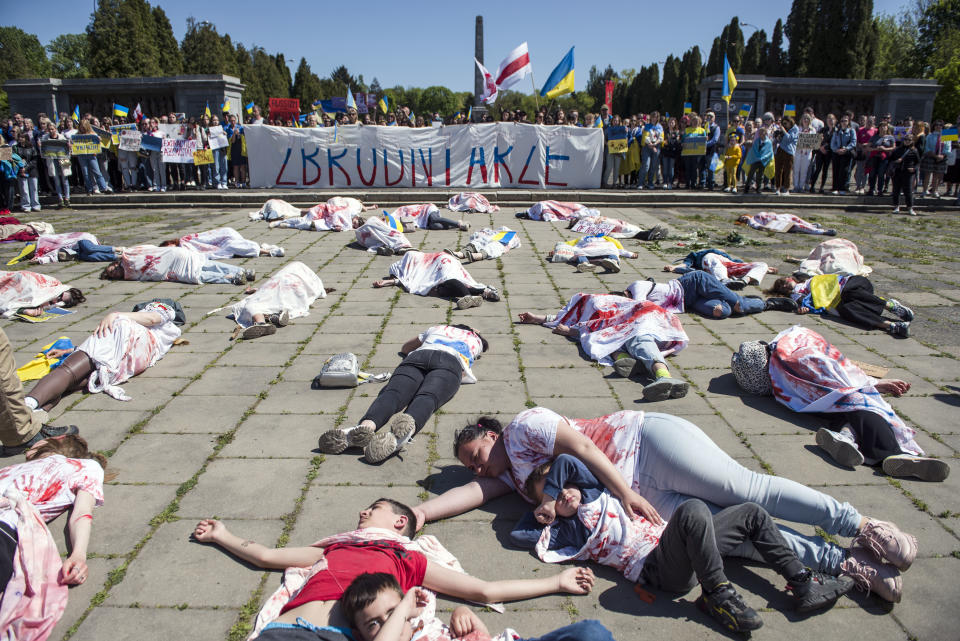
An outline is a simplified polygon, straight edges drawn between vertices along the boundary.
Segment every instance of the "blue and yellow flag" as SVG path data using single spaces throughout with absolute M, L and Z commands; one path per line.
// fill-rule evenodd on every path
M 416 124 L 415 123 L 415 114 L 411 107 L 409 113 L 408 120 L 412 123 Z
M 346 99 L 346 109 L 352 108 L 356 110 L 357 106 L 355 99 L 350 88 L 348 87 Z
M 467 118 L 468 122 L 472 122 L 472 105 L 471 105 L 468 110 Z
M 130 110 L 126 107 L 115 103 L 113 105 L 113 115 L 120 117 L 127 117 Z
M 338 142 L 338 124 L 336 120 L 334 120 L 334 131 L 333 142 Z
M 688 102 L 685 102 L 683 108 L 683 113 L 686 114 L 692 113 L 692 103 Z
M 603 128 L 603 122 L 602 117 L 598 115 L 595 120 L 594 128 Z
M 229 112 L 231 108 L 231 104 L 229 99 L 228 99 L 223 102 L 223 103 L 221 107 L 221 112 L 223 113 L 227 113 Z
M 384 114 L 388 113 L 389 109 L 389 101 L 388 96 L 385 94 L 379 99 L 378 104 L 380 108 Z
M 745 104 L 740 107 L 739 111 L 739 115 L 743 118 L 747 118 L 750 114 L 752 110 L 752 106 L 748 104 Z
M 796 108 L 794 104 L 784 104 L 783 116 L 787 116 L 796 117 Z
M 75 120 L 79 123 L 80 119 L 80 114 L 79 105 L 76 105 L 73 112 L 72 117 Z
M 211 111 L 209 105 L 209 101 L 207 101 L 205 106 L 204 115 L 208 118 L 212 117 L 211 116 Z
M 947 127 L 942 130 L 941 141 L 949 141 L 958 142 L 958 131 L 957 127 Z
M 729 104 L 732 95 L 738 83 L 732 69 L 729 64 L 726 54 L 724 54 L 724 65 L 722 91 L 722 98 Z
M 551 73 L 540 92 L 540 96 L 552 99 L 565 94 L 574 92 L 574 80 L 575 76 L 574 61 L 574 47 L 572 47 L 557 66 Z
M 252 114 L 253 109 L 255 105 L 256 104 L 252 101 L 245 106 L 245 110 L 247 114 Z
M 384 216 L 384 220 L 389 227 L 397 231 L 403 232 L 403 226 L 398 218 L 390 214 L 385 210 L 383 212 Z
M 502 231 L 497 233 L 493 236 L 492 240 L 500 243 L 507 247 L 516 235 L 516 232 L 511 230 L 512 231 Z

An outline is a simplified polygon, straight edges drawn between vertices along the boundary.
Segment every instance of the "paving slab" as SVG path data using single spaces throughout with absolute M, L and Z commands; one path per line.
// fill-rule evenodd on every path
M 219 458 L 210 463 L 205 472 L 199 477 L 196 488 L 181 500 L 178 516 L 190 519 L 200 519 L 213 512 L 222 518 L 237 519 L 263 518 L 267 519 L 280 518 L 294 509 L 294 503 L 300 492 L 301 481 L 307 472 L 308 462 L 295 459 Z M 237 479 L 245 479 L 241 484 Z

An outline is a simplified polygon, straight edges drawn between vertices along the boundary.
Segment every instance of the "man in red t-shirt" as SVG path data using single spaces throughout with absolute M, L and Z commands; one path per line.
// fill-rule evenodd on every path
M 523 599 L 559 592 L 586 594 L 593 588 L 594 576 L 590 568 L 570 568 L 554 576 L 534 579 L 487 581 L 454 571 L 430 561 L 420 552 L 408 550 L 394 539 L 375 540 L 318 547 L 272 548 L 235 536 L 218 520 L 203 520 L 196 526 L 193 535 L 197 541 L 215 543 L 239 558 L 265 569 L 285 569 L 289 567 L 309 567 L 324 557 L 328 568 L 315 574 L 293 599 L 285 605 L 275 623 L 282 625 L 271 629 L 277 638 L 293 638 L 304 629 L 324 626 L 351 627 L 335 604 L 356 576 L 366 572 L 386 572 L 395 576 L 404 591 L 417 585 L 460 599 L 482 603 Z M 390 499 L 381 498 L 359 513 L 357 529 L 381 528 L 409 538 L 415 534 L 415 516 L 408 506 Z

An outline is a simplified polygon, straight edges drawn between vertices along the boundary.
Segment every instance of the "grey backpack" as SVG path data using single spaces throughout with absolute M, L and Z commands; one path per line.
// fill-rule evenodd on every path
M 383 382 L 390 377 L 390 373 L 377 374 L 375 375 L 360 371 L 357 357 L 352 353 L 339 353 L 327 359 L 324 363 L 319 374 L 314 378 L 311 385 L 311 389 L 332 388 L 344 388 L 355 387 L 360 384 L 372 381 Z

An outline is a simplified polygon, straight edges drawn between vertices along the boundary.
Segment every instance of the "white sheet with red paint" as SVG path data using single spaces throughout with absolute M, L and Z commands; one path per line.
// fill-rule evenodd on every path
M 51 276 L 29 271 L 0 271 L 0 316 L 11 318 L 20 308 L 27 308 L 36 307 L 52 300 L 70 288 Z
M 371 216 L 364 224 L 354 230 L 357 242 L 371 251 L 375 251 L 379 247 L 387 247 L 395 251 L 413 246 L 401 231 L 391 228 L 379 216 Z
M 208 259 L 207 255 L 195 252 L 190 249 L 175 246 L 161 247 L 150 245 L 140 245 L 127 248 L 121 255 L 120 261 L 123 268 L 125 280 L 150 281 L 164 281 L 199 284 L 202 268 Z
M 305 216 L 314 221 L 314 228 L 318 231 L 343 231 L 352 228 L 353 217 L 360 215 L 363 211 L 363 203 L 355 198 L 335 196 L 329 199 L 324 203 L 320 203 L 306 211 Z
M 754 229 L 773 231 L 779 231 L 778 225 L 783 225 L 792 223 L 791 231 L 795 233 L 822 234 L 826 231 L 819 223 L 811 223 L 797 216 L 789 214 L 780 214 L 773 212 L 759 212 L 748 217 L 747 224 Z
M 472 233 L 468 242 L 477 252 L 486 252 L 490 258 L 498 258 L 511 249 L 519 248 L 521 244 L 519 234 L 506 226 L 501 226 L 496 229 L 482 228 Z
M 587 215 L 580 215 L 571 230 L 575 232 L 591 235 L 601 234 L 617 238 L 632 238 L 644 230 L 639 225 L 619 219 L 598 215 L 593 216 Z
M 813 249 L 807 258 L 800 263 L 799 270 L 810 275 L 834 274 L 851 276 L 856 275 L 866 276 L 872 272 L 872 268 L 864 264 L 864 259 L 854 242 L 844 239 L 831 239 L 821 243 Z
M 269 221 L 300 217 L 303 213 L 301 209 L 281 199 L 268 199 L 258 212 L 250 212 L 249 217 L 252 220 L 264 220 Z
M 433 204 L 426 203 L 424 204 L 417 204 L 407 205 L 399 207 L 392 212 L 393 216 L 402 221 L 412 221 L 417 228 L 424 229 L 428 229 L 429 218 L 431 214 L 439 214 L 439 209 Z
M 768 265 L 764 262 L 737 262 L 726 259 L 715 253 L 707 253 L 702 260 L 703 270 L 711 274 L 722 281 L 729 278 L 752 279 L 758 283 L 762 281 L 768 270 Z
M 29 502 L 37 509 L 45 522 L 51 522 L 73 506 L 78 492 L 82 490 L 92 494 L 98 506 L 104 503 L 103 489 L 104 471 L 97 461 L 90 459 L 73 459 L 57 454 L 12 465 L 0 469 L 0 496 L 12 488 L 24 494 Z M 16 528 L 16 516 L 10 517 L 12 510 L 0 511 L 0 520 Z
M 254 241 L 243 238 L 241 234 L 230 227 L 223 227 L 187 235 L 180 238 L 180 246 L 205 255 L 210 259 L 216 259 L 238 257 L 259 257 L 260 244 Z
M 782 404 L 797 412 L 847 412 L 865 410 L 879 415 L 890 425 L 901 448 L 906 453 L 922 455 L 923 451 L 914 440 L 915 431 L 907 426 L 875 387 L 876 380 L 866 374 L 817 332 L 800 326 L 794 326 L 779 333 L 773 340 L 769 368 L 775 398 Z
M 676 315 L 649 301 L 638 301 L 617 295 L 579 293 L 574 295 L 553 321 L 544 324 L 549 328 L 562 324 L 578 331 L 581 346 L 591 358 L 603 364 L 612 364 L 609 355 L 616 351 L 631 338 L 641 335 L 652 335 L 664 356 L 681 351 L 690 340 Z
M 34 254 L 30 261 L 42 264 L 54 263 L 59 262 L 58 251 L 64 250 L 72 254 L 76 254 L 76 246 L 80 240 L 87 240 L 95 244 L 100 244 L 94 235 L 84 232 L 70 232 L 57 234 L 43 235 L 38 237 Z
M 567 221 L 585 216 L 600 216 L 599 211 L 595 209 L 591 209 L 582 204 L 570 202 L 564 202 L 552 200 L 544 200 L 536 203 L 527 210 L 528 217 L 532 220 L 551 222 L 560 220 Z
M 427 296 L 434 287 L 447 280 L 457 280 L 472 288 L 485 288 L 484 284 L 478 282 L 468 273 L 459 260 L 444 252 L 432 253 L 425 253 L 417 251 L 411 251 L 404 254 L 401 260 L 394 263 L 390 266 L 389 273 L 397 278 L 406 290 L 416 295 Z
M 579 505 L 576 516 L 589 530 L 588 539 L 581 548 L 573 547 L 551 550 L 547 547 L 550 540 L 551 526 L 545 527 L 535 548 L 540 559 L 549 563 L 559 563 L 572 560 L 590 560 L 616 569 L 632 582 L 637 582 L 646 558 L 658 544 L 667 523 L 655 525 L 642 516 L 634 520 L 628 516 L 619 500 L 604 490 L 596 500 Z
M 675 314 L 684 313 L 685 309 L 684 292 L 680 279 L 675 279 L 664 283 L 656 283 L 646 280 L 635 281 L 626 288 L 625 292 L 628 297 L 640 301 L 650 301 Z
M 492 213 L 500 211 L 499 206 L 493 205 L 482 194 L 475 192 L 461 192 L 449 198 L 448 205 L 448 209 L 459 212 Z
M 295 261 L 288 264 L 258 287 L 257 291 L 233 305 L 232 312 L 237 323 L 244 328 L 254 324 L 253 315 L 279 313 L 285 310 L 289 311 L 291 319 L 308 316 L 310 306 L 319 298 L 326 297 L 326 293 L 320 278 L 302 262 Z

